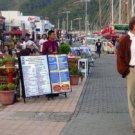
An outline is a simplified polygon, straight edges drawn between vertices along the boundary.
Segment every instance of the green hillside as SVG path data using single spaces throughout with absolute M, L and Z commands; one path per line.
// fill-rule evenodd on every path
M 43 18 L 48 17 L 51 21 L 53 24 L 57 25 L 57 21 L 59 17 L 61 22 L 64 19 L 66 19 L 66 15 L 62 13 L 62 12 L 66 10 L 70 10 L 71 12 L 71 14 L 69 16 L 69 20 L 72 20 L 78 17 L 81 17 L 82 19 L 81 24 L 82 22 L 82 27 L 84 27 L 85 13 L 85 2 L 81 2 L 77 3 L 75 2 L 80 0 L 0 0 L 0 9 L 3 10 L 19 10 L 23 12 L 25 16 L 26 15 L 37 15 L 42 17 Z M 96 17 L 96 19 L 98 21 L 98 17 L 99 9 L 98 0 L 91 0 L 91 2 L 88 2 L 88 17 L 91 25 L 93 25 Z M 78 29 L 78 22 L 76 21 L 73 22 L 75 28 Z M 102 0 L 103 2 L 107 0 Z M 100 23 L 98 22 L 96 24 L 96 25 Z

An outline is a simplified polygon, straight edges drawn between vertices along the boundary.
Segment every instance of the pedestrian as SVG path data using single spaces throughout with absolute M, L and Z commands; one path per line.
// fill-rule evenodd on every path
M 22 45 L 21 43 L 22 49 L 30 48 L 31 45 L 33 45 L 35 49 L 39 50 L 38 49 L 38 48 L 36 44 L 30 39 L 30 35 L 26 35 L 25 40 L 24 40 Z
M 135 133 L 135 17 L 132 17 L 129 23 L 129 27 L 130 31 L 124 36 L 123 36 L 120 40 L 119 46 L 117 52 L 117 65 L 118 71 L 122 76 L 122 77 L 127 79 L 127 87 L 128 103 L 129 111 L 132 123 L 133 132 Z
M 43 48 L 42 53 L 44 55 L 54 54 L 58 54 L 58 43 L 56 41 L 56 36 L 54 31 L 52 30 L 51 29 L 48 33 L 48 41 L 47 41 L 43 44 Z
M 101 52 L 102 42 L 101 44 L 100 39 L 98 39 L 98 41 L 96 43 L 97 53 L 99 56 L 100 57 L 101 56 Z
M 39 42 L 40 49 L 40 53 L 42 53 L 43 44 L 47 41 L 47 35 L 45 34 L 43 34 L 42 37 Z

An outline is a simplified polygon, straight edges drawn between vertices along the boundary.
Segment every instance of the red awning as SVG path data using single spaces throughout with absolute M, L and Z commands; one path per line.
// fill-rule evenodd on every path
M 21 30 L 17 30 L 16 31 L 12 31 L 10 32 L 14 35 L 22 35 L 22 31 Z
M 10 31 L 6 32 L 6 35 L 22 35 L 22 31 L 20 30 L 16 30 L 14 31 Z

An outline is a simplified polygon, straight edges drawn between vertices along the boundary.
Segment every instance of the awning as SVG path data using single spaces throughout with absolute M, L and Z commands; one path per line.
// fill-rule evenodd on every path
M 129 25 L 125 24 L 126 25 L 114 25 L 114 29 L 119 30 L 129 30 Z
M 22 35 L 22 31 L 20 30 L 16 30 L 14 31 L 10 31 L 6 32 L 6 35 Z

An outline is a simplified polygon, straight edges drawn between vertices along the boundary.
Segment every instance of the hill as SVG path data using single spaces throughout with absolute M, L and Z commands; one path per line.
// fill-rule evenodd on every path
M 80 0 L 21 0 L 0 0 L 0 9 L 3 10 L 19 10 L 23 12 L 25 16 L 26 15 L 37 15 L 42 17 L 43 18 L 48 17 L 51 21 L 51 22 L 57 26 L 57 23 L 58 17 L 62 23 L 63 18 L 64 19 L 66 19 L 66 15 L 62 13 L 62 12 L 66 10 L 70 10 L 71 12 L 71 14 L 69 16 L 69 20 L 73 20 L 78 17 L 81 17 L 82 19 L 81 23 L 82 28 L 84 27 L 85 13 L 85 2 L 75 2 Z M 91 2 L 88 2 L 88 17 L 92 28 L 92 25 L 99 25 L 99 21 L 98 17 L 99 9 L 98 0 L 88 0 Z M 78 23 L 77 21 L 73 21 L 73 25 L 77 30 L 78 28 Z M 107 1 L 105 0 L 101 0 L 104 2 Z M 96 20 L 96 24 L 95 22 Z M 60 24 L 62 24 L 61 22 Z M 82 1 L 84 0 L 81 0 Z M 110 0 L 107 0 L 108 1 Z

